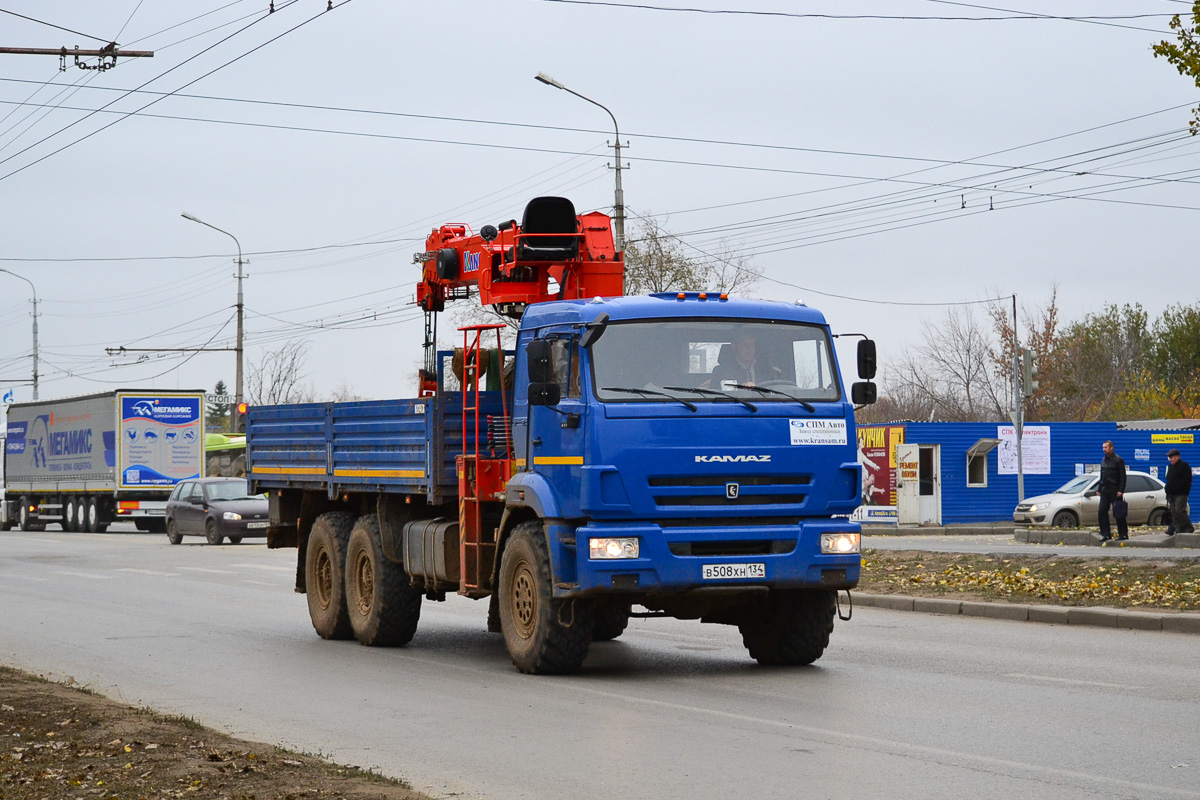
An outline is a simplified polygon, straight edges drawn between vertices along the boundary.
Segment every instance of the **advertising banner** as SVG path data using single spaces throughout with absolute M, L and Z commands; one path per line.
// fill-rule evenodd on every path
M 895 522 L 897 518 L 896 511 L 896 445 L 904 442 L 904 426 L 865 426 L 857 428 L 858 448 L 858 459 L 862 467 L 862 504 L 855 512 L 852 518 L 857 521 Z
M 203 457 L 202 396 L 121 394 L 118 401 L 121 422 L 119 487 L 124 489 L 170 487 L 182 480 L 199 477 Z
M 1026 425 L 1023 429 L 1021 460 L 1024 474 L 1051 474 L 1051 440 L 1050 427 Z M 1015 427 L 1010 425 L 1000 425 L 996 436 L 1001 440 L 997 450 L 998 466 L 998 475 L 1016 475 L 1018 471 L 1017 437 Z

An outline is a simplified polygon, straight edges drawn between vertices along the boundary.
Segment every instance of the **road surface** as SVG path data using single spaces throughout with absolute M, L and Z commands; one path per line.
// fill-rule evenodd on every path
M 416 638 L 409 647 L 388 650 L 319 640 L 310 629 L 303 597 L 292 592 L 295 551 L 268 551 L 262 544 L 169 546 L 162 535 L 111 532 L 102 535 L 0 532 L 0 663 L 79 682 L 124 702 L 188 716 L 241 737 L 323 754 L 343 763 L 380 769 L 436 796 L 498 799 L 635 797 L 710 800 L 821 797 L 955 798 L 1200 798 L 1200 660 L 1193 635 L 1040 625 L 862 609 L 836 627 L 830 649 L 816 667 L 796 669 L 760 669 L 747 657 L 734 628 L 668 620 L 637 620 L 619 641 L 595 645 L 581 675 L 553 678 L 520 675 L 509 663 L 499 636 L 485 632 L 486 605 L 454 597 L 445 603 L 426 603 Z

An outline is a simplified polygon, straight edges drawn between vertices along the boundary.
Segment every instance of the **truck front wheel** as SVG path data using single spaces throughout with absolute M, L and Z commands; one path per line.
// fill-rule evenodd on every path
M 353 514 L 346 512 L 328 512 L 318 517 L 313 525 L 307 546 L 305 568 L 308 608 L 313 626 L 318 635 L 326 639 L 353 639 L 346 601 L 345 584 L 345 570 L 347 545 L 355 519 Z
M 345 585 L 349 621 L 355 637 L 361 644 L 369 646 L 403 646 L 414 637 L 420 616 L 422 592 L 413 586 L 401 565 L 387 559 L 382 547 L 378 517 L 373 514 L 360 517 L 352 529 L 347 547 Z
M 836 608 L 836 593 L 832 590 L 773 590 L 763 606 L 756 607 L 739 625 L 745 647 L 759 664 L 771 666 L 793 666 L 810 664 L 819 658 L 828 644 L 833 627 Z
M 586 657 L 592 637 L 594 620 L 590 602 L 578 599 L 555 599 L 552 592 L 550 560 L 542 524 L 539 520 L 519 524 L 513 531 L 503 553 L 499 578 L 499 611 L 501 627 L 511 661 L 522 673 L 563 674 L 578 671 Z
M 627 627 L 631 612 L 630 604 L 622 604 L 599 607 L 594 612 L 594 625 L 592 641 L 607 641 L 615 639 L 621 635 Z

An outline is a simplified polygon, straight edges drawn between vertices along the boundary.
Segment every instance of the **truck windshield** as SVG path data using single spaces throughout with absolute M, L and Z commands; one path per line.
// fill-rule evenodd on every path
M 695 403 L 728 402 L 750 398 L 755 403 L 803 401 L 838 401 L 842 394 L 832 355 L 831 338 L 822 326 L 766 320 L 687 320 L 641 320 L 634 322 L 613 322 L 590 350 L 595 394 L 602 401 L 641 402 L 672 402 L 650 394 L 632 394 L 631 389 L 666 391 Z

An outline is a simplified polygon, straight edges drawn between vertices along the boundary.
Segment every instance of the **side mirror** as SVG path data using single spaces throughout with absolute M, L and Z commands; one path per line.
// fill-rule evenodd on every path
M 203 506 L 205 503 L 203 497 L 194 497 L 189 500 L 192 505 Z
M 555 406 L 560 402 L 561 396 L 561 390 L 559 384 L 552 382 L 539 382 L 537 383 L 530 383 L 528 393 L 528 401 L 531 406 Z
M 550 361 L 551 357 L 551 345 L 549 341 L 544 339 L 535 339 L 526 346 L 526 354 L 528 361 L 528 374 L 532 393 L 532 384 L 549 382 L 552 378 Z
M 877 386 L 873 383 L 868 381 L 866 382 L 857 382 L 852 385 L 852 390 L 851 395 L 853 403 L 858 406 L 869 405 L 874 404 L 877 400 Z
M 1092 498 L 1098 496 L 1098 492 L 1096 491 L 1089 491 L 1084 494 L 1085 499 L 1086 498 Z
M 580 338 L 580 347 L 586 349 L 596 342 L 603 335 L 609 320 L 609 314 L 601 312 L 596 319 L 587 325 Z
M 857 368 L 859 377 L 870 382 L 876 375 L 877 369 L 877 354 L 875 341 L 869 339 L 859 340 L 857 348 Z

